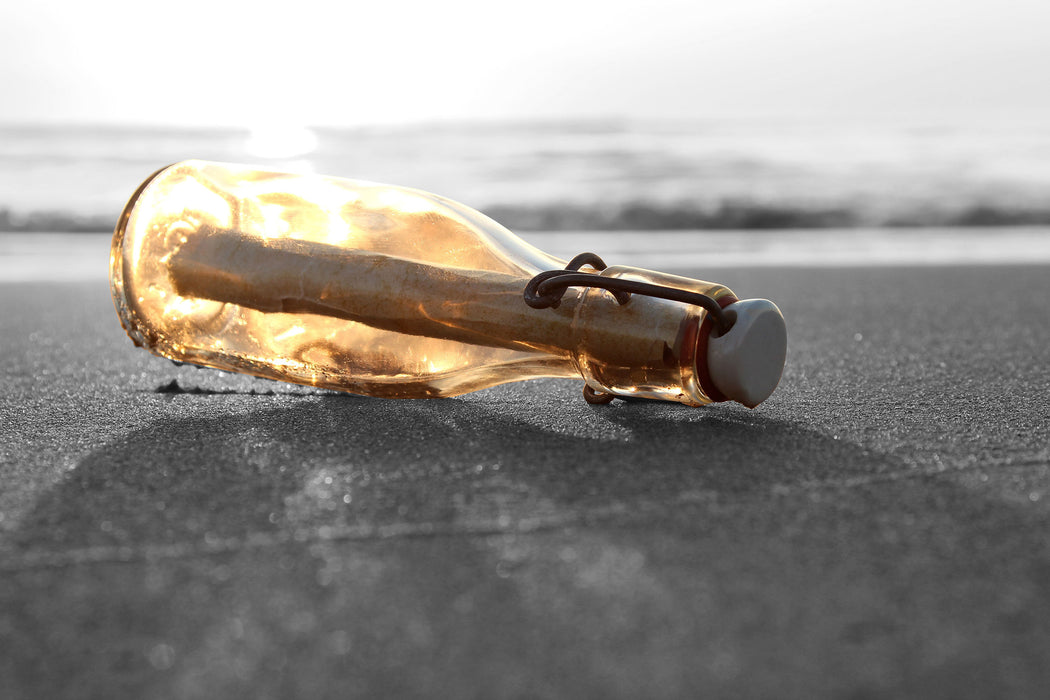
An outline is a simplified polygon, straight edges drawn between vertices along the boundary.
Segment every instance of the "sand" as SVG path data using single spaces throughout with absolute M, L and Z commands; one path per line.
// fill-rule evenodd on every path
M 1047 267 L 720 269 L 716 278 L 744 296 L 769 296 L 781 305 L 790 326 L 789 362 L 779 391 L 755 411 L 729 404 L 699 409 L 649 402 L 588 406 L 576 381 L 541 380 L 500 387 L 453 400 L 391 401 L 342 395 L 173 365 L 132 346 L 119 327 L 103 280 L 63 284 L 0 283 L 0 479 L 0 698 L 577 697 L 1040 697 L 1050 682 L 1050 437 Z

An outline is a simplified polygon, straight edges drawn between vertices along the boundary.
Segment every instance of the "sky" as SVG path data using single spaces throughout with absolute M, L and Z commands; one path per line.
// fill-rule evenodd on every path
M 487 0 L 387 0 L 380 2 L 317 0 L 233 2 L 205 0 L 153 3 L 140 0 L 40 0 L 0 3 L 0 123 L 53 122 L 220 126 L 355 125 L 475 119 L 782 117 L 881 118 L 943 116 L 1036 120 L 1050 117 L 1050 2 L 1039 0 L 652 0 L 645 2 L 556 0 L 504 3 Z

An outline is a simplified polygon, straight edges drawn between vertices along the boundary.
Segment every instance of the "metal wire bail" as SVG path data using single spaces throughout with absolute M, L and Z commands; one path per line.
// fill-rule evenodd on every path
M 636 294 L 686 303 L 702 307 L 712 316 L 716 331 L 720 336 L 732 327 L 734 318 L 725 312 L 716 300 L 706 295 L 681 289 L 632 280 L 578 272 L 582 266 L 588 265 L 601 272 L 609 267 L 597 254 L 586 252 L 576 256 L 569 262 L 564 270 L 551 270 L 542 272 L 533 277 L 524 289 L 524 302 L 531 307 L 539 309 L 557 307 L 568 288 L 573 286 L 601 288 L 611 292 L 620 305 L 628 303 L 632 294 Z
M 597 254 L 587 252 L 576 255 L 563 270 L 550 270 L 539 273 L 530 280 L 524 291 L 524 300 L 527 305 L 535 309 L 557 308 L 567 289 L 572 286 L 600 288 L 611 292 L 618 303 L 622 305 L 629 303 L 632 293 L 700 306 L 710 315 L 714 324 L 713 332 L 720 336 L 729 331 L 735 320 L 735 314 L 731 311 L 727 314 L 715 299 L 706 295 L 681 289 L 637 281 L 578 272 L 581 267 L 587 265 L 600 272 L 609 267 Z M 599 391 L 586 384 L 583 390 L 584 399 L 590 404 L 607 404 L 617 397 L 612 394 Z

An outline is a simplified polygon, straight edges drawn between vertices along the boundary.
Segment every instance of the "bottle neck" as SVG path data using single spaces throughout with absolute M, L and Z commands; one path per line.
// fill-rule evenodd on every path
M 593 389 L 619 396 L 669 400 L 692 405 L 701 405 L 725 399 L 711 382 L 706 361 L 706 344 L 712 325 L 705 310 L 696 306 L 635 294 L 622 306 L 608 291 L 590 288 L 582 292 L 575 311 L 573 344 L 574 358 L 583 377 Z M 618 266 L 605 269 L 601 274 L 694 291 L 715 298 L 723 307 L 736 300 L 732 292 L 721 285 L 630 267 Z

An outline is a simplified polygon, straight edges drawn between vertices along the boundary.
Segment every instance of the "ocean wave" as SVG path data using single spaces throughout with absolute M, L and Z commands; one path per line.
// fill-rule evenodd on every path
M 110 229 L 130 193 L 156 168 L 187 158 L 256 163 L 265 168 L 312 172 L 413 187 L 444 195 L 485 212 L 513 230 L 736 229 L 1034 225 L 1050 223 L 1050 130 L 1044 127 L 701 121 L 683 122 L 627 122 L 610 120 L 580 122 L 462 123 L 344 129 L 331 128 L 201 129 L 30 126 L 0 128 L 0 230 L 100 231 Z
M 497 205 L 486 208 L 485 213 L 512 231 L 683 231 L 706 230 L 771 230 L 873 228 L 955 228 L 1029 226 L 1050 226 L 1050 208 L 1012 208 L 976 203 L 969 206 L 947 210 L 931 207 L 874 214 L 862 209 L 834 208 L 818 209 L 746 202 L 726 202 L 711 209 L 637 202 L 620 206 L 586 206 L 571 204 L 535 206 Z M 51 232 L 92 233 L 112 231 L 117 216 L 99 215 L 92 216 L 66 212 L 44 211 L 18 215 L 0 207 L 0 232 Z

